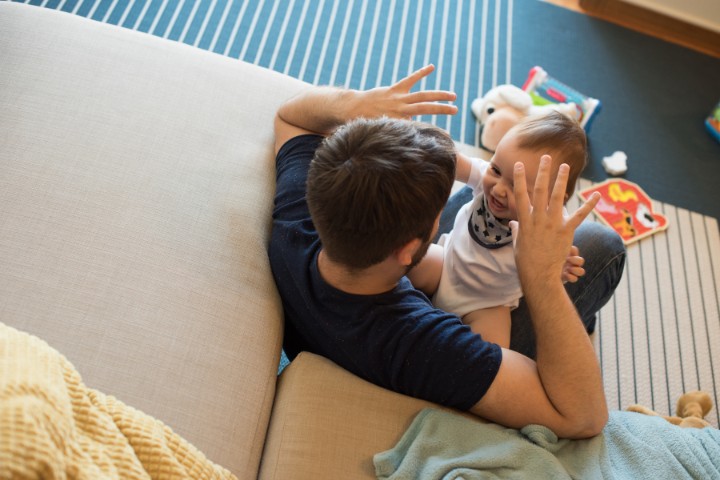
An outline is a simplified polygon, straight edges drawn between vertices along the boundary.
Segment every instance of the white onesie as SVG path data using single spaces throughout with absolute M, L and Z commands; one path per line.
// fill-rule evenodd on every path
M 488 248 L 474 239 L 470 233 L 472 213 L 483 203 L 482 179 L 489 165 L 487 161 L 476 159 L 473 163 L 468 184 L 473 190 L 473 200 L 462 206 L 456 217 L 453 229 L 450 233 L 442 235 L 439 243 L 444 246 L 444 262 L 438 289 L 433 298 L 434 306 L 461 316 L 475 310 L 503 305 L 512 308 L 517 308 L 522 292 L 514 258 L 512 242 L 496 248 Z

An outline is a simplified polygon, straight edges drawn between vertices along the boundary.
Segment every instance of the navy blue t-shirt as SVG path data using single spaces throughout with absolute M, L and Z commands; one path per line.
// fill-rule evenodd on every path
M 292 139 L 282 146 L 276 158 L 277 182 L 269 256 L 274 277 L 282 299 L 285 318 L 284 350 L 291 360 L 301 351 L 310 351 L 330 359 L 347 370 L 373 383 L 394 391 L 459 409 L 468 409 L 478 402 L 495 378 L 503 355 L 499 346 L 484 341 L 456 316 L 434 308 L 428 298 L 404 276 L 392 291 L 376 295 L 352 295 L 336 289 L 323 280 L 317 267 L 317 258 L 321 244 L 310 217 L 305 195 L 307 173 L 315 150 L 323 139 L 315 135 L 303 135 Z

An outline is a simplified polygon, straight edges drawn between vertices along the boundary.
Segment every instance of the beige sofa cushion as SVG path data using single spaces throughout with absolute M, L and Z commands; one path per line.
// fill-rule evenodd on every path
M 285 369 L 280 377 L 259 478 L 264 480 L 275 479 L 312 480 L 323 478 L 348 480 L 376 478 L 372 459 L 374 454 L 394 447 L 419 411 L 428 407 L 442 408 L 435 404 L 399 394 L 374 385 L 348 372 L 321 356 L 303 352 Z
M 274 394 L 282 331 L 281 309 L 266 256 L 275 183 L 272 147 L 274 110 L 304 84 L 264 69 L 147 35 L 36 7 L 0 1 L 0 295 L 0 321 L 40 337 L 69 358 L 88 385 L 162 420 L 212 459 L 244 479 L 256 476 Z

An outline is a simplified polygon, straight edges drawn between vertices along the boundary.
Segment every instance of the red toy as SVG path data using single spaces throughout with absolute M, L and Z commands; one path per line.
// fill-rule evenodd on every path
M 610 179 L 582 190 L 577 193 L 584 201 L 588 200 L 594 191 L 601 193 L 601 199 L 595 207 L 593 211 L 601 220 L 616 231 L 622 238 L 626 245 L 658 232 L 666 229 L 668 225 L 666 217 L 653 211 L 652 200 L 638 185 L 623 179 Z

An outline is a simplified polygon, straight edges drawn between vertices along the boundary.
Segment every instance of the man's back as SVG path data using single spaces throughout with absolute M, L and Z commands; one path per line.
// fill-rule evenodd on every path
M 277 180 L 276 203 L 269 255 L 272 268 L 285 310 L 285 350 L 290 360 L 304 349 L 324 356 L 357 375 L 385 388 L 457 408 L 467 409 L 476 403 L 492 382 L 500 364 L 501 354 L 499 347 L 483 341 L 455 316 L 434 308 L 424 294 L 413 287 L 407 277 L 403 277 L 392 290 L 376 295 L 355 295 L 343 292 L 329 285 L 318 272 L 317 259 L 321 245 L 310 218 L 303 192 L 308 165 L 320 137 L 300 136 L 290 140 L 280 150 L 277 157 Z

